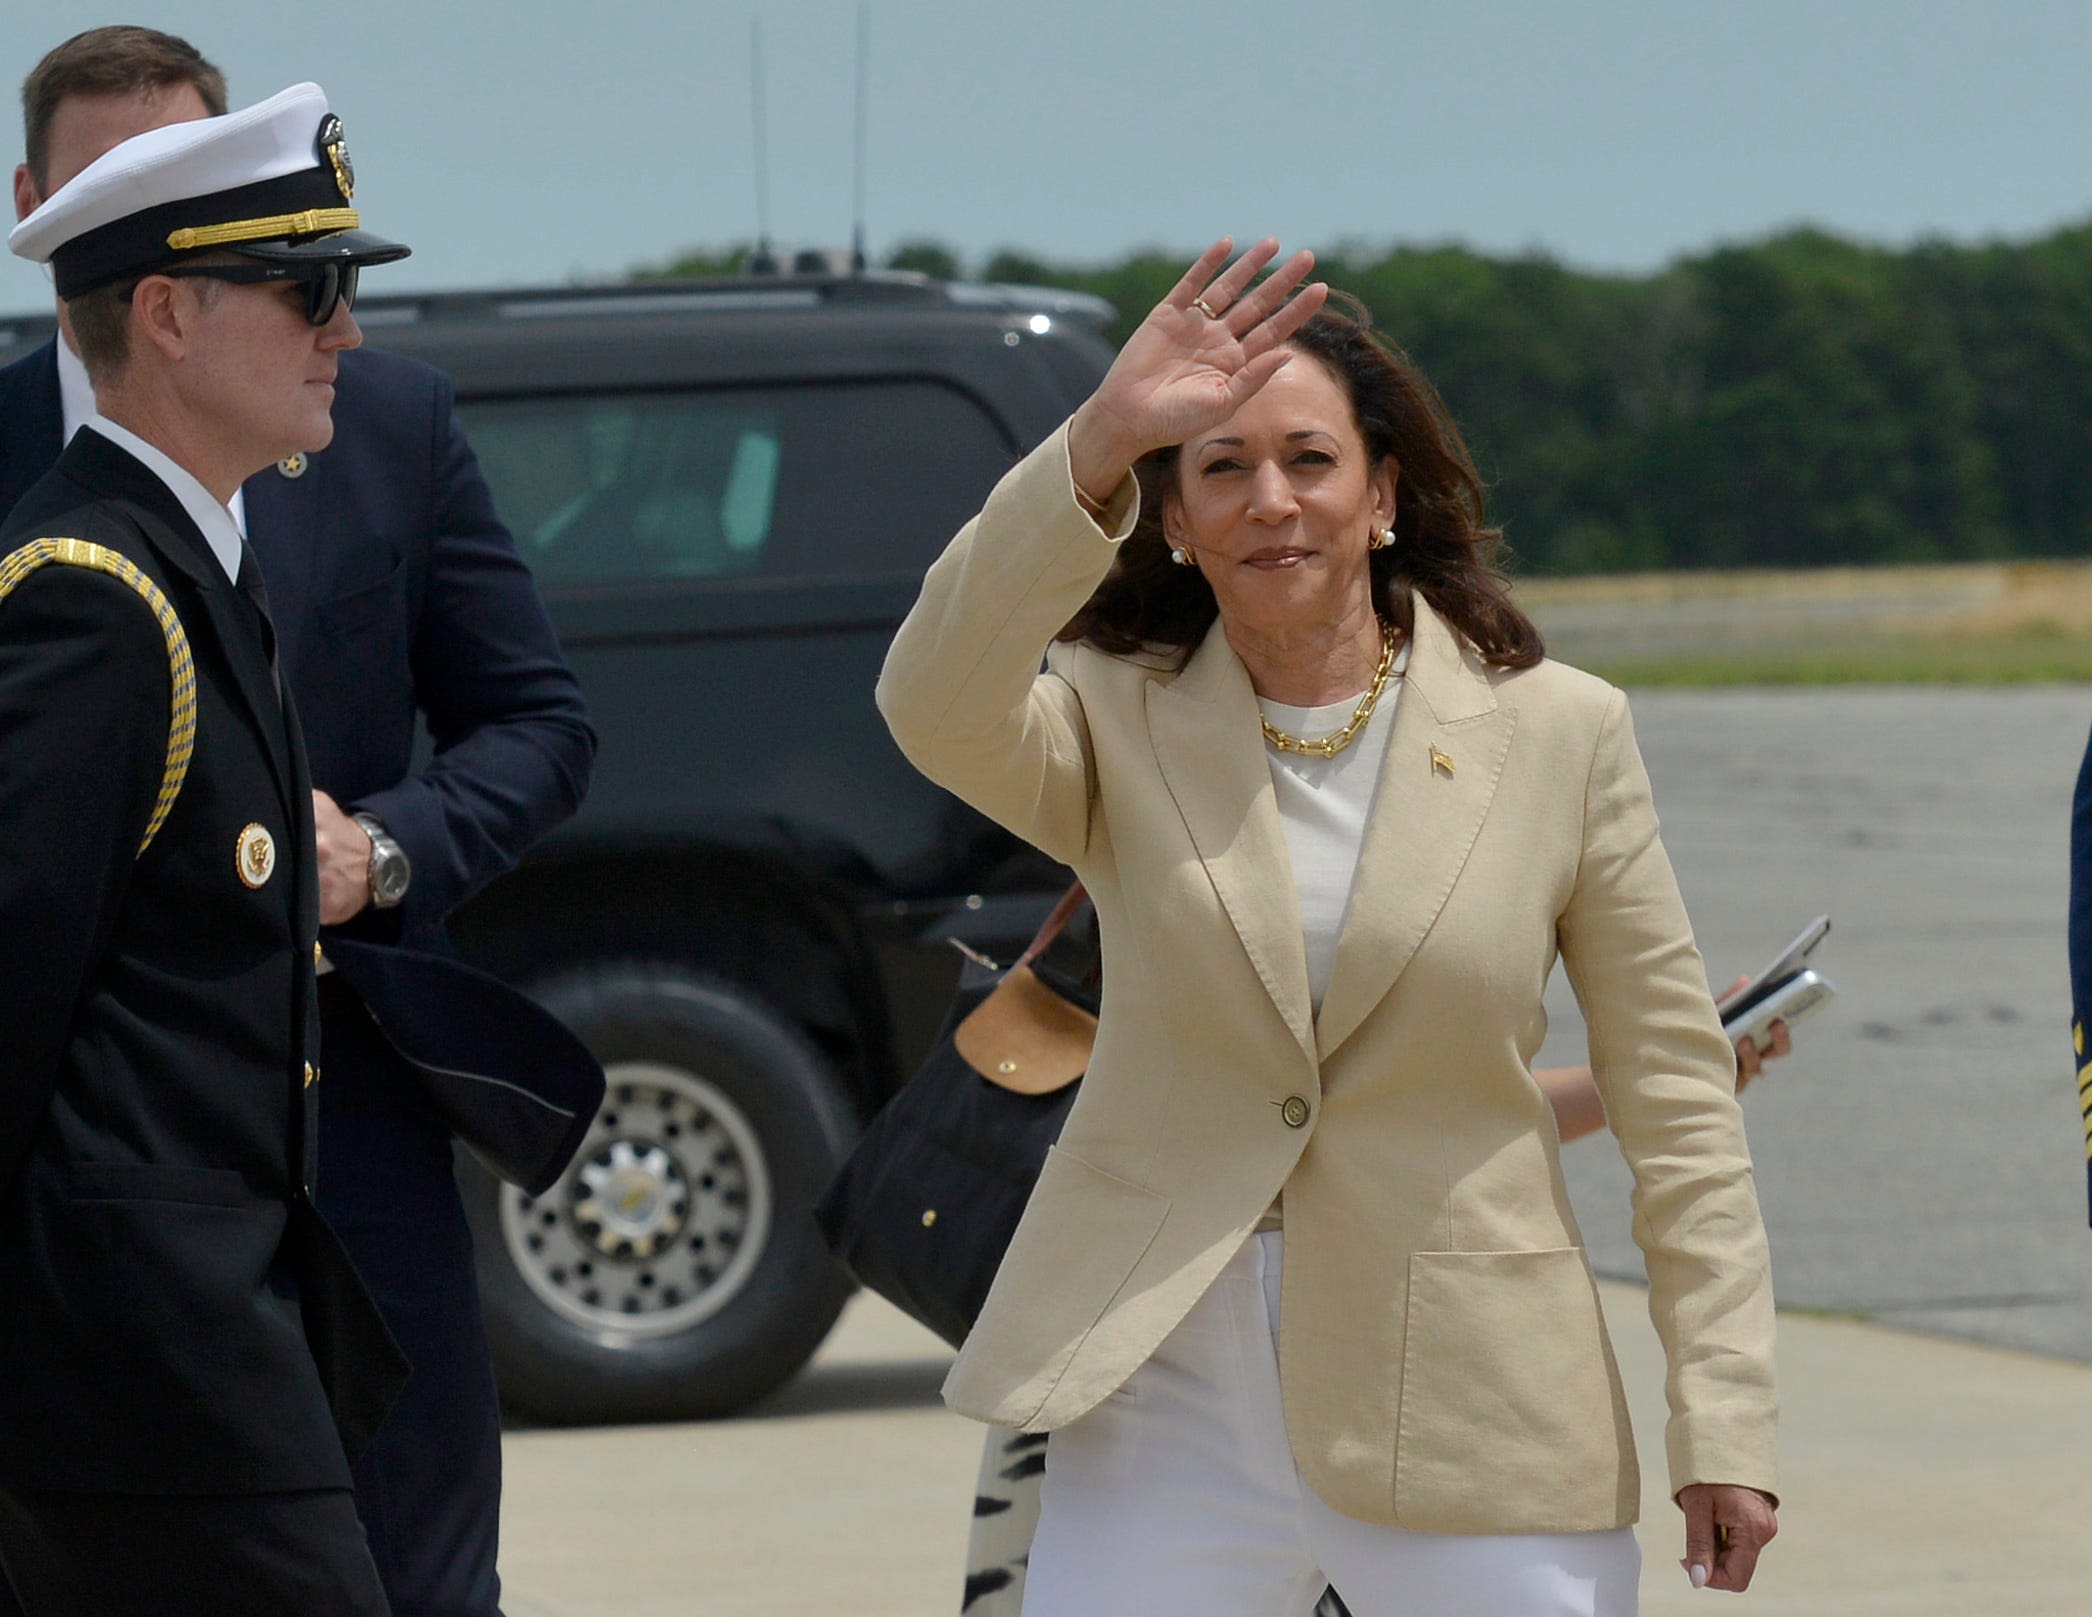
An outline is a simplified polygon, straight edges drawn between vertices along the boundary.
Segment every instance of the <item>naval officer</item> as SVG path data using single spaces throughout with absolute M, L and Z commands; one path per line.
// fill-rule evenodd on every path
M 352 1501 L 348 1456 L 377 1428 L 405 1364 L 313 1201 L 319 888 L 305 748 L 282 684 L 265 592 L 226 505 L 243 479 L 283 458 L 325 448 L 341 355 L 361 340 L 350 308 L 362 267 L 404 257 L 406 248 L 361 231 L 342 127 L 316 85 L 300 84 L 244 112 L 143 133 L 92 162 L 12 231 L 11 249 L 53 268 L 99 409 L 0 530 L 0 977 L 9 992 L 8 1057 L 0 1087 L 0 1565 L 16 1609 L 31 1616 L 277 1612 L 364 1617 L 388 1610 Z
M 542 1016 L 440 958 L 444 915 L 579 807 L 596 745 L 580 691 L 454 413 L 448 378 L 404 356 L 358 349 L 341 355 L 330 445 L 264 468 L 233 499 L 267 583 L 285 683 L 294 695 L 310 754 L 328 973 L 321 978 L 320 1201 L 413 1365 L 412 1380 L 354 1471 L 358 1506 L 385 1589 L 401 1617 L 496 1617 L 500 1480 L 499 1409 L 473 1275 L 472 1245 L 451 1166 L 454 1128 L 519 1182 L 541 1181 L 566 1160 L 572 1128 L 555 1127 L 491 1151 L 484 1116 L 453 1118 L 459 1073 L 483 1064 L 507 1080 L 488 1094 L 554 1098 L 585 1123 L 601 1081 L 590 1064 L 583 1079 Z M 187 41 L 145 27 L 91 29 L 51 49 L 23 83 L 25 160 L 15 173 L 16 212 L 23 217 L 118 139 L 227 110 L 224 74 Z M 94 400 L 76 353 L 57 337 L 0 373 L 0 513 L 51 464 Z M 433 755 L 417 767 L 412 747 L 418 714 L 434 739 Z M 426 1058 L 414 1067 L 393 1039 Z

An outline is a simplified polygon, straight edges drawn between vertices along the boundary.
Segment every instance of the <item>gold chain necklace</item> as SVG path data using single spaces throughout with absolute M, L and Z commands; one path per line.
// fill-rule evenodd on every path
M 1387 685 L 1396 655 L 1397 643 L 1394 628 L 1382 621 L 1382 653 L 1371 683 L 1346 724 L 1331 734 L 1315 740 L 1298 738 L 1277 728 L 1266 719 L 1260 720 L 1266 742 L 1281 751 L 1332 760 L 1353 742 L 1369 721 Z

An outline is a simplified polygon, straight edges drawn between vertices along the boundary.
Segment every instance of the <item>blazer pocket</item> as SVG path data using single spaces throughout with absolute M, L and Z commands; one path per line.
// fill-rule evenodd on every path
M 288 1432 L 292 1437 L 242 1438 L 242 1443 L 280 1457 L 295 1442 L 315 1435 L 313 1360 L 297 1301 L 274 1292 L 268 1281 L 284 1243 L 287 1205 L 250 1192 L 241 1173 L 229 1170 L 126 1163 L 73 1164 L 69 1177 L 73 1194 L 58 1215 L 46 1219 L 49 1273 L 63 1281 L 67 1329 L 73 1340 L 93 1344 L 92 1376 L 137 1416 L 131 1426 L 148 1433 Z
M 258 1201 L 238 1170 L 145 1163 L 75 1162 L 67 1173 L 72 1202 L 158 1202 L 217 1207 L 246 1207 Z
M 1478 1518 L 1493 1521 L 1492 1532 L 1598 1531 L 1632 1521 L 1639 1501 L 1639 1481 L 1623 1393 L 1584 1251 L 1573 1248 L 1511 1252 L 1422 1252 L 1411 1255 L 1395 1479 L 1395 1514 L 1404 1526 L 1424 1531 L 1472 1531 Z

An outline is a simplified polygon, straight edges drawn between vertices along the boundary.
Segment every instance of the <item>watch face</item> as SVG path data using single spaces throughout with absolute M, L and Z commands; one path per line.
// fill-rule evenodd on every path
M 411 880 L 411 866 L 404 852 L 378 821 L 360 814 L 354 817 L 371 840 L 369 879 L 371 900 L 377 907 L 388 908 L 398 904 L 406 894 Z
M 374 897 L 382 904 L 393 904 L 403 898 L 407 889 L 409 872 L 405 859 L 397 854 L 389 854 L 378 859 L 373 878 Z

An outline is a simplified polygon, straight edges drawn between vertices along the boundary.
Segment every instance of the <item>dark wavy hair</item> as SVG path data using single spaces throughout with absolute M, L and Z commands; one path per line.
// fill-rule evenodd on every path
M 1545 655 L 1539 630 L 1509 599 L 1507 580 L 1493 565 L 1502 543 L 1500 530 L 1486 525 L 1483 483 L 1440 395 L 1408 356 L 1373 329 L 1369 312 L 1354 297 L 1335 294 L 1290 340 L 1288 346 L 1319 361 L 1344 386 L 1368 452 L 1375 462 L 1391 455 L 1398 465 L 1394 545 L 1367 553 L 1379 611 L 1407 637 L 1415 625 L 1411 592 L 1418 592 L 1477 648 L 1484 660 L 1501 668 L 1529 668 Z M 1141 486 L 1141 516 L 1100 586 L 1056 638 L 1084 643 L 1118 656 L 1173 648 L 1178 668 L 1205 637 L 1219 610 L 1201 571 L 1172 563 L 1162 524 L 1163 499 L 1179 474 L 1179 446 L 1144 456 L 1135 469 Z

